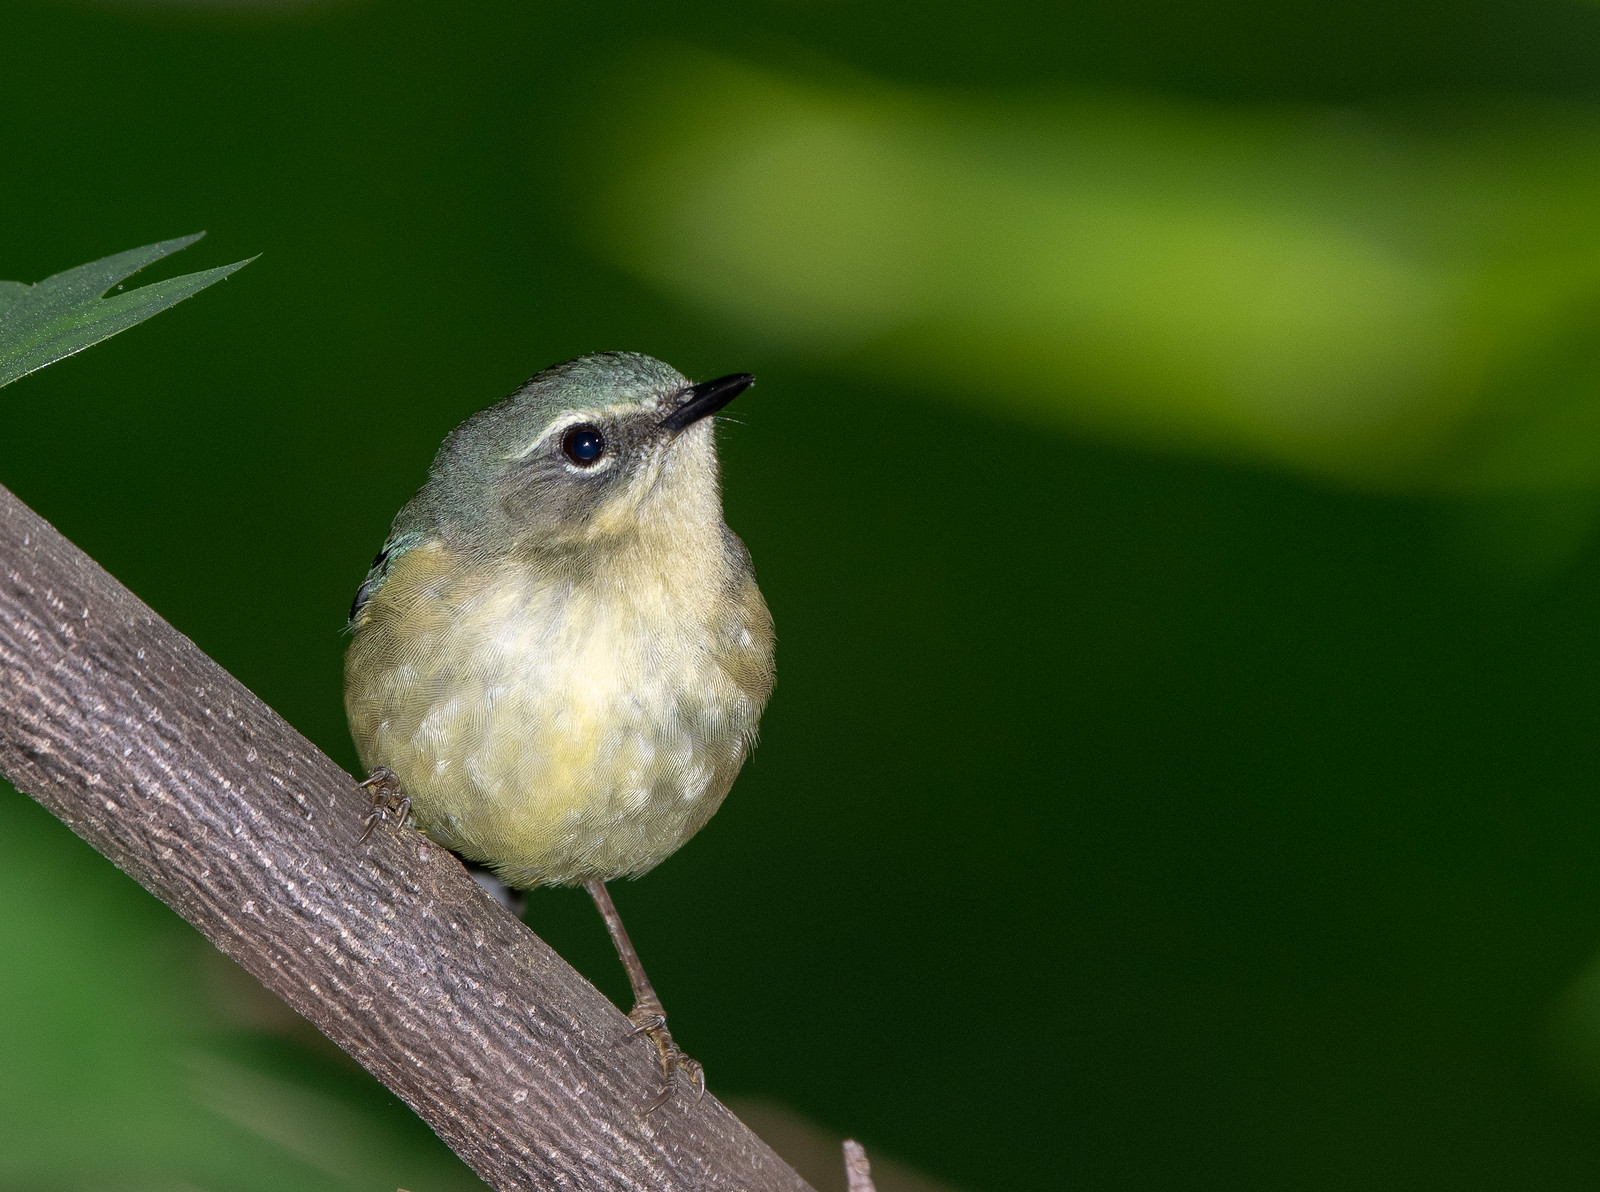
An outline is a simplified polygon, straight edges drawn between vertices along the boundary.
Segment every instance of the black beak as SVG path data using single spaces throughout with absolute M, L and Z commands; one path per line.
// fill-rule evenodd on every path
M 720 410 L 751 385 L 755 379 L 752 374 L 734 374 L 690 386 L 682 392 L 681 400 L 675 409 L 663 418 L 659 424 L 664 429 L 675 433 Z

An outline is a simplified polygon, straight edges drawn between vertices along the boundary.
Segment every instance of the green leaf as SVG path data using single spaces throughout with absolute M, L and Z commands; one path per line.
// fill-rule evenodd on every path
M 4 316 L 5 312 L 32 288 L 22 283 L 6 281 L 0 281 L 0 319 Z
M 203 236 L 204 232 L 131 249 L 63 272 L 32 285 L 0 280 L 0 387 L 135 325 L 235 272 L 254 258 L 170 279 L 106 298 L 102 297 L 113 286 L 148 265 L 193 244 Z

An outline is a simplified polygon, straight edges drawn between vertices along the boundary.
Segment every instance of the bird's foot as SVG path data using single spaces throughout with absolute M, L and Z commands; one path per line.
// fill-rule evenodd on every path
M 634 1025 L 627 1038 L 644 1036 L 656 1047 L 665 1087 L 646 1109 L 646 1113 L 655 1112 L 672 1097 L 678 1073 L 682 1073 L 696 1090 L 696 1101 L 703 1099 L 706 1089 L 704 1067 L 679 1049 L 666 1026 L 666 1014 L 658 1001 L 636 1004 L 627 1016 Z
M 396 775 L 386 767 L 377 767 L 360 786 L 369 791 L 373 808 L 364 821 L 364 829 L 357 843 L 364 843 L 380 823 L 387 819 L 390 813 L 395 814 L 397 830 L 405 825 L 410 813 L 411 801 L 404 793 Z

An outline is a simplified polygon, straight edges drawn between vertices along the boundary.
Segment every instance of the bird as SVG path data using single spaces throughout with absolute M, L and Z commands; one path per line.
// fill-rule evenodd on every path
M 663 1007 L 618 916 L 606 882 L 645 874 L 681 847 L 719 808 L 751 750 L 774 683 L 774 627 L 746 546 L 724 522 L 713 416 L 755 381 L 745 372 L 695 384 L 659 359 L 632 352 L 601 352 L 547 367 L 498 403 L 466 419 L 445 438 L 419 491 L 400 511 L 351 605 L 344 691 L 346 713 L 373 803 L 362 839 L 391 815 L 515 889 L 584 885 L 599 910 L 633 987 L 632 1032 L 654 1043 L 667 1099 L 680 1072 L 704 1095 L 704 1070 L 673 1042 Z

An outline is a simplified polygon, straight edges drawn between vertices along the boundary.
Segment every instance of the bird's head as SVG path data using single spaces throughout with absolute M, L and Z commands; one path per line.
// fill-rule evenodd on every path
M 418 501 L 427 520 L 485 550 L 586 551 L 643 534 L 671 534 L 697 526 L 721 527 L 721 504 L 712 416 L 754 381 L 742 373 L 695 384 L 661 361 L 636 353 L 610 352 L 586 356 L 543 370 L 505 400 L 465 421 L 445 440 Z

